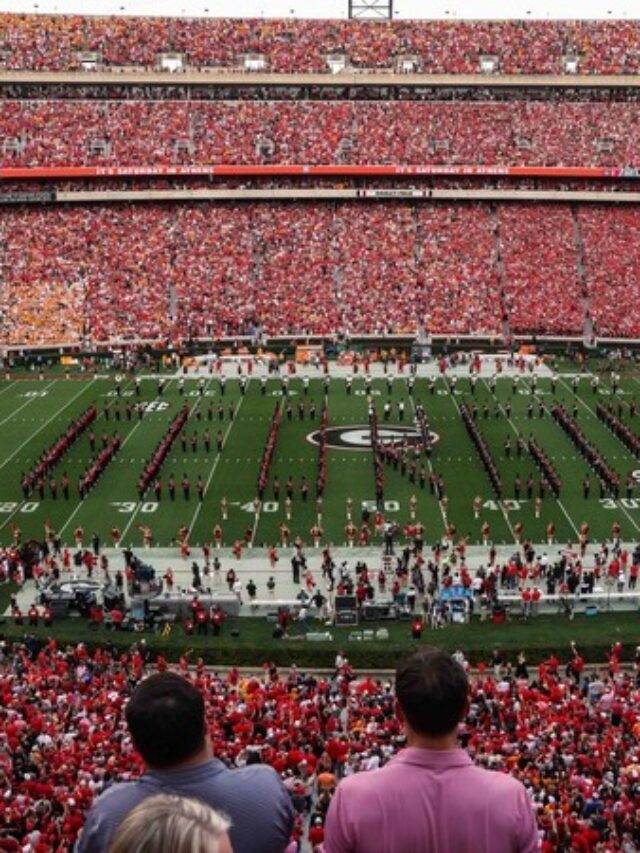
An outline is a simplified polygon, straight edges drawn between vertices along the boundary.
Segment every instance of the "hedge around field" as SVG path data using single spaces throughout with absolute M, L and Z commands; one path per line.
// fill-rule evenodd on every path
M 190 650 L 189 659 L 193 662 L 201 656 L 207 665 L 259 667 L 267 661 L 287 667 L 294 663 L 303 668 L 333 668 L 337 651 L 342 650 L 355 668 L 364 670 L 395 669 L 399 660 L 423 645 L 437 645 L 452 651 L 460 647 L 472 665 L 489 661 L 494 648 L 500 648 L 505 658 L 514 663 L 520 650 L 524 648 L 528 664 L 534 665 L 554 654 L 567 661 L 569 655 L 568 643 L 529 645 L 525 643 L 514 643 L 507 625 L 503 643 L 466 645 L 455 632 L 442 631 L 425 633 L 421 642 L 409 640 L 405 643 L 350 641 L 343 637 L 330 642 L 312 642 L 301 638 L 274 640 L 259 643 L 243 641 L 241 627 L 239 639 L 234 639 L 225 625 L 222 637 L 187 635 L 179 628 L 168 637 L 151 632 L 111 631 L 107 630 L 80 632 L 76 623 L 74 630 L 62 630 L 60 623 L 52 629 L 6 624 L 0 627 L 0 638 L 15 641 L 33 635 L 43 642 L 54 636 L 61 647 L 83 641 L 91 651 L 97 647 L 111 646 L 123 653 L 144 639 L 154 655 L 162 654 L 168 661 L 176 661 L 185 651 Z M 587 662 L 606 665 L 611 643 L 604 640 L 592 643 L 578 642 L 580 652 Z M 634 641 L 623 643 L 622 661 L 632 661 L 635 653 Z
M 129 650 L 132 644 L 145 638 L 154 655 L 162 654 L 168 661 L 176 661 L 184 651 L 191 650 L 189 658 L 192 663 L 200 656 L 208 666 L 261 667 L 267 660 L 281 667 L 288 667 L 295 663 L 298 667 L 324 669 L 333 668 L 338 648 L 344 652 L 355 669 L 366 670 L 395 669 L 401 659 L 420 647 L 421 643 L 410 643 L 405 646 L 368 643 L 299 643 L 283 641 L 258 648 L 239 643 L 235 645 L 226 643 L 218 645 L 198 643 L 196 637 L 185 637 L 181 647 L 148 634 L 123 633 L 110 634 L 99 642 L 87 638 L 86 645 L 90 652 L 99 646 L 109 645 L 121 652 Z M 580 651 L 587 662 L 605 664 L 610 646 L 604 644 L 580 647 Z M 528 665 L 532 666 L 558 652 L 557 646 L 548 646 L 525 649 Z M 494 646 L 483 648 L 465 649 L 465 655 L 472 665 L 489 661 Z M 441 641 L 441 636 L 431 634 L 426 636 L 422 644 L 431 644 L 454 649 Z M 623 661 L 632 659 L 635 647 L 631 644 L 623 645 Z M 19 633 L 11 633 L 5 639 L 18 640 L 25 638 L 30 632 L 24 630 Z M 503 649 L 505 656 L 514 663 L 518 651 L 511 649 Z M 31 632 L 41 639 L 45 639 L 41 631 Z
M 330 642 L 314 642 L 303 638 L 277 639 L 272 638 L 273 625 L 258 617 L 241 617 L 227 620 L 219 638 L 186 633 L 181 625 L 176 625 L 167 637 L 152 631 L 139 632 L 107 630 L 104 626 L 91 631 L 88 621 L 78 618 L 60 619 L 47 629 L 41 624 L 34 628 L 16 625 L 10 617 L 0 618 L 0 639 L 15 641 L 32 634 L 43 642 L 54 636 L 61 647 L 84 642 L 89 649 L 110 645 L 123 652 L 144 638 L 154 655 L 161 654 L 173 662 L 187 650 L 191 650 L 190 661 L 202 657 L 207 665 L 260 667 L 267 660 L 281 666 L 290 666 L 294 661 L 300 668 L 333 668 L 337 651 L 342 650 L 356 669 L 394 669 L 400 659 L 424 644 L 436 645 L 452 651 L 460 648 L 472 664 L 489 661 L 493 650 L 498 647 L 507 659 L 515 663 L 518 653 L 524 649 L 529 664 L 534 665 L 554 654 L 565 662 L 569 656 L 569 643 L 575 639 L 582 657 L 589 663 L 606 665 L 612 641 L 620 641 L 623 645 L 622 661 L 632 661 L 640 641 L 640 612 L 601 615 L 594 617 L 579 616 L 573 621 L 558 617 L 539 617 L 526 624 L 515 622 L 497 625 L 475 621 L 468 625 L 453 625 L 438 631 L 426 630 L 420 643 L 412 640 L 409 623 L 365 623 L 367 628 L 387 627 L 392 635 L 388 641 L 348 641 L 350 629 L 328 628 L 335 638 Z M 0 614 L 6 611 L 11 593 L 18 588 L 12 584 L 0 585 Z M 232 630 L 238 631 L 238 637 L 232 637 Z

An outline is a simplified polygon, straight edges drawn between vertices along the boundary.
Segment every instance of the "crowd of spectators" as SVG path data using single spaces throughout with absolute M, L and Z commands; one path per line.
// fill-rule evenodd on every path
M 524 783 L 537 817 L 543 851 L 590 850 L 632 851 L 640 842 L 638 799 L 640 792 L 640 731 L 638 674 L 620 672 L 614 652 L 602 671 L 587 672 L 576 648 L 572 648 L 566 672 L 554 655 L 533 670 L 522 653 L 514 666 L 498 653 L 472 677 L 469 713 L 460 728 L 460 739 L 476 762 L 498 773 L 510 773 Z M 71 847 L 95 798 L 112 783 L 137 777 L 143 769 L 125 726 L 123 710 L 134 686 L 149 672 L 167 670 L 165 658 L 152 656 L 143 641 L 124 654 L 108 647 L 89 649 L 81 643 L 62 649 L 52 640 L 43 646 L 36 642 L 0 646 L 0 789 L 3 805 L 0 815 L 0 837 L 3 850 L 30 849 L 42 853 Z M 403 746 L 402 730 L 394 712 L 392 684 L 370 677 L 355 677 L 345 657 L 338 655 L 334 676 L 311 676 L 293 666 L 286 674 L 265 663 L 263 676 L 240 676 L 234 668 L 226 675 L 214 674 L 199 661 L 194 668 L 183 655 L 177 669 L 203 692 L 214 755 L 233 768 L 261 762 L 273 766 L 283 779 L 299 817 L 294 834 L 300 839 L 308 815 L 314 843 L 322 843 L 322 825 L 335 788 L 343 777 L 380 768 Z
M 471 328 L 477 333 L 489 335 L 498 334 L 502 329 L 500 310 L 502 300 L 498 261 L 498 245 L 495 232 L 496 219 L 489 205 L 477 204 L 462 205 L 450 204 L 416 207 L 418 280 L 425 297 L 427 320 L 426 326 L 434 333 L 465 333 Z
M 87 257 L 85 234 L 86 210 L 38 210 L 34 208 L 17 215 L 0 214 L 0 276 L 3 282 L 2 297 L 2 325 L 7 342 L 21 341 L 26 344 L 66 342 L 78 343 L 82 335 L 85 288 L 82 277 Z
M 635 207 L 625 208 L 614 213 L 603 206 L 579 207 L 576 215 L 584 248 L 585 283 L 589 294 L 590 313 L 598 333 L 605 336 L 636 337 L 640 334 L 640 318 L 632 308 L 640 297 L 640 282 L 637 272 L 640 261 L 640 247 L 637 239 L 640 234 L 640 211 Z
M 499 217 L 499 235 L 502 256 L 505 311 L 509 319 L 512 332 L 545 333 L 551 330 L 558 334 L 577 334 L 583 329 L 584 301 L 579 279 L 578 250 L 574 233 L 574 219 L 570 205 L 532 205 L 514 204 L 501 206 Z
M 2 328 L 8 344 L 52 344 L 142 339 L 179 342 L 190 338 L 265 334 L 272 335 L 398 333 L 413 334 L 420 325 L 437 334 L 499 335 L 508 327 L 514 333 L 582 335 L 585 317 L 590 316 L 598 336 L 637 337 L 640 331 L 637 312 L 630 310 L 640 297 L 637 280 L 638 248 L 631 235 L 640 229 L 640 214 L 627 207 L 584 205 L 575 213 L 568 204 L 413 204 L 389 202 L 363 203 L 155 204 L 6 208 L 0 210 L 0 244 L 2 248 Z
M 369 326 L 372 332 L 383 333 L 395 329 L 405 332 L 415 331 L 417 321 L 424 317 L 427 293 L 417 278 L 418 266 L 416 255 L 416 226 L 414 209 L 407 205 L 363 205 L 355 203 L 337 208 L 328 242 L 327 260 L 335 269 L 336 298 L 341 308 L 341 326 L 351 332 L 357 333 Z
M 109 165 L 130 166 L 205 163 L 239 164 L 433 164 L 507 166 L 513 165 L 619 167 L 635 163 L 640 140 L 638 113 L 635 102 L 553 102 L 524 98 L 514 102 L 460 101 L 224 101 L 4 100 L 0 114 L 0 141 L 14 142 L 1 159 L 6 166 L 52 166 Z
M 3 14 L 0 18 L 0 42 L 4 67 L 14 70 L 67 70 L 80 68 L 79 52 L 96 51 L 105 66 L 157 66 L 158 53 L 177 52 L 184 55 L 188 64 L 195 67 L 238 68 L 243 54 L 263 54 L 270 71 L 286 73 L 328 71 L 327 54 L 345 54 L 349 65 L 358 69 L 394 69 L 400 56 L 417 56 L 421 68 L 430 73 L 478 73 L 482 56 L 496 56 L 499 72 L 510 74 L 564 74 L 566 56 L 576 57 L 579 72 L 589 74 L 635 74 L 640 68 L 640 55 L 636 47 L 640 39 L 639 22 L 632 20 L 594 21 L 442 21 L 401 21 L 257 19 L 89 17 Z

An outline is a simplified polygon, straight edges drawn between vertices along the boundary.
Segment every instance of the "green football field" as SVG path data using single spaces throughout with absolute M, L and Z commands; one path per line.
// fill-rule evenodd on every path
M 151 528 L 156 546 L 170 546 L 182 525 L 188 526 L 192 545 L 211 540 L 213 526 L 220 522 L 226 547 L 251 529 L 254 547 L 275 543 L 285 514 L 285 483 L 290 474 L 296 486 L 289 529 L 309 543 L 309 530 L 316 521 L 315 482 L 319 448 L 309 438 L 318 429 L 325 392 L 322 378 L 311 379 L 306 394 L 301 377 L 289 380 L 293 419 L 283 416 L 261 512 L 256 516 L 253 505 L 261 456 L 275 406 L 283 403 L 280 379 L 270 379 L 263 394 L 259 379 L 251 379 L 242 397 L 238 378 L 227 379 L 224 396 L 217 378 L 206 377 L 202 397 L 196 379 L 186 378 L 181 396 L 178 377 L 168 378 L 164 395 L 158 398 L 156 378 L 141 378 L 139 398 L 132 377 L 122 382 L 122 396 L 117 398 L 113 378 L 22 380 L 0 382 L 0 542 L 9 544 L 16 525 L 24 538 L 43 538 L 45 520 L 71 544 L 75 527 L 83 527 L 86 542 L 95 531 L 109 545 L 111 527 L 119 527 L 123 543 L 142 544 L 141 524 Z M 629 472 L 640 471 L 640 463 L 595 415 L 596 403 L 611 400 L 611 387 L 604 378 L 596 395 L 587 376 L 582 378 L 575 397 L 569 376 L 561 376 L 554 396 L 549 379 L 539 379 L 536 395 L 545 408 L 541 418 L 536 401 L 533 418 L 528 417 L 530 379 L 522 379 L 514 395 L 511 378 L 499 378 L 494 397 L 485 379 L 478 380 L 473 397 L 468 378 L 459 378 L 454 395 L 440 377 L 431 394 L 427 378 L 417 378 L 412 399 L 404 379 L 396 378 L 390 394 L 385 379 L 373 379 L 372 394 L 382 429 L 413 428 L 414 403 L 423 403 L 431 429 L 437 436 L 431 460 L 432 468 L 444 477 L 447 499 L 445 510 L 427 486 L 422 489 L 389 465 L 384 468 L 385 516 L 403 525 L 409 520 L 409 498 L 416 493 L 418 518 L 425 524 L 427 541 L 442 537 L 446 522 L 452 522 L 471 544 L 481 542 L 481 525 L 488 520 L 495 543 L 513 543 L 515 522 L 523 523 L 524 536 L 543 543 L 548 522 L 555 522 L 558 541 L 576 541 L 581 522 L 589 523 L 592 539 L 610 539 L 613 521 L 620 523 L 624 540 L 634 542 L 640 535 L 640 487 L 628 495 L 625 485 Z M 326 543 L 345 544 L 346 502 L 351 497 L 357 526 L 363 505 L 373 506 L 375 496 L 373 458 L 367 446 L 367 398 L 363 378 L 355 377 L 350 395 L 343 379 L 331 379 L 327 399 L 332 440 L 340 446 L 329 449 L 322 524 Z M 99 411 L 94 427 L 97 439 L 120 429 L 122 447 L 86 499 L 80 502 L 76 485 L 91 456 L 88 438 L 84 434 L 56 466 L 54 474 L 59 483 L 64 471 L 71 480 L 71 497 L 52 499 L 48 484 L 43 501 L 36 492 L 24 500 L 20 478 L 73 420 L 94 401 Z M 555 398 L 571 411 L 577 403 L 579 424 L 622 479 L 620 499 L 600 498 L 597 477 L 548 412 Z M 539 471 L 527 454 L 517 459 L 515 445 L 518 435 L 532 436 L 555 462 L 563 484 L 560 501 L 547 493 L 538 520 L 524 490 L 518 502 L 513 493 L 515 477 L 539 479 Z M 191 407 L 185 452 L 178 438 L 161 470 L 162 496 L 158 502 L 152 490 L 140 501 L 136 487 L 140 472 L 184 403 Z M 502 477 L 506 502 L 497 500 L 461 418 L 459 406 L 465 402 L 479 406 L 478 427 L 487 440 Z M 640 381 L 626 376 L 615 400 L 615 413 L 634 434 L 640 434 L 640 414 L 632 418 L 629 403 L 640 398 Z M 125 406 L 140 401 L 147 405 L 143 419 L 126 420 Z M 167 483 L 172 473 L 178 484 L 175 502 L 169 500 Z M 179 484 L 185 474 L 192 482 L 189 501 L 184 498 Z M 583 499 L 582 480 L 590 472 L 592 485 L 589 499 Z M 309 483 L 309 498 L 304 504 L 299 493 L 303 474 Z M 480 519 L 474 518 L 473 501 L 477 495 L 484 499 Z M 230 507 L 227 521 L 221 519 L 221 500 L 225 496 Z M 196 487 L 199 476 L 205 483 L 204 501 L 199 502 Z M 393 405 L 388 423 L 383 418 L 383 404 L 389 399 Z M 206 428 L 211 434 L 211 449 L 207 454 L 202 440 Z M 277 476 L 281 485 L 279 500 L 274 499 L 272 484 Z M 515 450 L 505 459 L 504 442 L 509 436 Z M 222 453 L 215 448 L 219 429 L 225 435 Z M 198 432 L 197 449 L 191 449 L 191 435 Z M 304 419 L 299 418 L 299 400 L 305 403 Z M 404 418 L 401 422 L 397 404 L 404 401 Z M 106 421 L 103 406 L 110 403 L 111 417 Z M 312 401 L 316 408 L 315 421 L 308 416 Z M 503 406 L 511 403 L 511 417 L 507 419 Z M 115 409 L 120 408 L 121 421 L 115 422 Z M 489 407 L 489 418 L 482 413 L 485 401 Z M 229 406 L 235 408 L 235 418 L 229 419 Z

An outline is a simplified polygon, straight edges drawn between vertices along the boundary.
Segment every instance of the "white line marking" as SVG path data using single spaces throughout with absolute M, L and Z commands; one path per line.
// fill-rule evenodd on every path
M 56 418 L 91 386 L 95 380 L 93 376 L 90 383 L 84 387 L 65 404 L 58 410 L 43 424 L 32 434 L 10 455 L 0 465 L 0 470 L 6 466 L 15 456 L 47 426 Z
M 82 501 L 79 501 L 76 507 L 71 513 L 58 533 L 61 535 L 63 531 L 67 528 L 81 507 L 86 503 L 86 499 Z M 138 420 L 136 424 L 129 432 L 123 441 L 118 452 L 125 446 L 132 434 L 141 425 L 143 421 Z M 133 384 L 134 380 L 129 380 L 124 386 L 123 390 L 126 390 L 129 386 Z M 168 387 L 173 380 L 168 380 L 166 387 Z M 130 462 L 134 462 L 133 458 Z
M 575 397 L 590 413 L 594 419 L 606 429 L 606 426 L 601 422 L 596 413 L 581 397 L 578 393 L 574 392 L 566 382 L 561 379 L 564 385 L 572 392 Z M 618 502 L 619 507 L 637 531 L 640 532 L 640 528 L 622 504 Z M 633 461 L 633 457 L 630 453 L 630 457 Z
M 1 391 L 0 392 L 0 396 L 1 396 L 7 392 L 12 386 L 16 384 L 17 380 L 11 380 L 5 388 Z
M 41 397 L 36 396 L 28 398 L 26 402 L 12 412 L 12 414 L 0 421 L 0 427 L 6 423 L 11 420 L 21 411 L 27 406 L 36 401 L 42 399 Z M 56 384 L 58 380 L 54 380 L 48 384 L 44 390 L 48 390 L 52 385 Z
M 217 454 L 205 484 L 204 495 L 205 499 L 211 482 L 227 442 L 228 437 L 232 428 L 236 421 L 235 416 L 229 423 L 223 437 L 223 451 Z M 189 535 L 190 537 L 198 517 L 204 503 L 204 501 L 199 501 L 189 526 Z M 241 395 L 239 402 L 236 409 L 236 416 L 240 409 L 245 398 L 245 395 Z M 254 536 L 257 523 L 257 515 L 256 517 L 256 525 L 254 525 Z
M 568 513 L 561 500 L 556 496 L 556 501 L 560 509 L 565 516 L 577 537 L 579 538 L 579 530 Z M 510 418 L 507 419 L 518 437 L 522 434 L 517 429 Z M 549 410 L 544 402 L 539 400 L 546 412 L 550 414 Z M 490 394 L 490 390 L 488 384 L 484 378 L 482 380 Z M 528 384 L 527 378 L 523 376 L 523 381 Z M 504 407 L 500 404 L 503 411 L 504 413 Z
M 143 502 L 137 501 L 134 511 L 131 514 L 129 521 L 122 532 L 121 537 L 121 541 L 124 541 L 125 537 L 129 530 Z M 131 436 L 144 421 L 144 417 L 131 431 L 127 436 L 122 446 L 124 446 Z M 193 405 L 190 409 L 189 414 L 191 414 L 199 403 L 201 398 L 197 397 Z M 176 377 L 169 379 L 164 388 L 165 391 L 175 379 Z M 158 395 L 152 399 L 157 399 Z
M 445 533 L 448 525 L 447 515 L 444 509 L 440 500 L 437 500 L 438 505 L 442 516 L 444 528 Z M 432 476 L 434 471 L 430 456 L 427 457 L 427 464 L 430 474 Z M 409 398 L 413 410 L 414 418 L 414 424 L 415 422 L 415 402 L 413 396 Z

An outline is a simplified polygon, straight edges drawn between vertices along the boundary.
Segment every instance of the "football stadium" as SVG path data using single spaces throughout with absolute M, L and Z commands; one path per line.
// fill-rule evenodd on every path
M 103 853 L 464 853 L 640 851 L 640 191 L 640 21 L 604 8 L 587 21 L 524 10 L 420 10 L 393 0 L 354 0 L 320 9 L 261 8 L 249 1 L 205 10 L 0 3 L 0 851 Z

